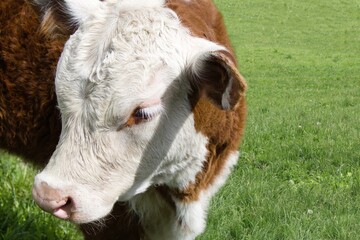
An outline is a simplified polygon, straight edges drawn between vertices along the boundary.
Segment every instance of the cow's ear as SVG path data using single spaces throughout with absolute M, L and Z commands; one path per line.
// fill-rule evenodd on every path
M 41 31 L 45 36 L 64 35 L 68 35 L 74 32 L 78 26 L 93 14 L 99 13 L 100 8 L 103 3 L 99 0 L 35 0 L 40 9 L 43 14 L 41 24 Z
M 230 53 L 225 50 L 219 50 L 221 51 L 206 52 L 197 57 L 190 65 L 186 72 L 188 78 L 193 88 L 206 96 L 213 103 L 221 109 L 226 110 L 235 109 L 241 98 L 245 93 L 246 87 L 246 81 L 236 68 L 236 60 Z

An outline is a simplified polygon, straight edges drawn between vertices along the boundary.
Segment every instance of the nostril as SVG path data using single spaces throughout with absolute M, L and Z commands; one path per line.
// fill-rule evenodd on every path
M 73 200 L 69 197 L 64 206 L 65 207 L 71 205 L 72 201 Z

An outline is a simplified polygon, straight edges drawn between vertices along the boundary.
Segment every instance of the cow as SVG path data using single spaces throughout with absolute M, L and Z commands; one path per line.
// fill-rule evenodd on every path
M 60 6 L 65 14 L 57 17 L 55 10 L 51 19 L 61 19 L 61 26 L 70 23 L 78 27 L 66 43 L 57 66 L 55 81 L 57 100 L 61 115 L 62 128 L 59 142 L 45 169 L 35 177 L 33 196 L 39 207 L 59 218 L 81 224 L 98 220 L 109 214 L 117 201 L 127 202 L 139 218 L 144 239 L 193 239 L 204 231 L 207 211 L 210 199 L 224 183 L 239 156 L 238 147 L 244 131 L 246 109 L 245 98 L 246 82 L 238 71 L 234 52 L 231 47 L 221 15 L 210 0 L 137 0 L 101 1 L 93 0 L 67 0 Z

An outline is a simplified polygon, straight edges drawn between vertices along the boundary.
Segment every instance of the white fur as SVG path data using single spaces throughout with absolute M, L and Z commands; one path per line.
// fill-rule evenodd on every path
M 237 162 L 239 154 L 236 152 L 229 156 L 224 167 L 220 173 L 216 178 L 213 184 L 206 189 L 202 192 L 200 194 L 199 200 L 191 203 L 176 202 L 177 208 L 177 218 L 182 220 L 177 235 L 182 236 L 177 239 L 193 239 L 204 231 L 206 224 L 207 210 L 211 199 L 219 189 L 223 186 L 231 171 L 233 167 Z
M 182 73 L 190 66 L 197 66 L 196 62 L 211 53 L 225 48 L 214 43 L 191 36 L 171 10 L 162 7 L 164 1 L 138 1 L 122 0 L 116 5 L 112 2 L 96 3 L 92 1 L 82 1 L 68 0 L 67 3 L 73 14 L 81 23 L 79 29 L 67 42 L 57 68 L 56 79 L 56 90 L 59 106 L 62 116 L 62 131 L 59 143 L 48 165 L 36 178 L 36 182 L 46 181 L 50 186 L 68 193 L 76 204 L 77 210 L 70 218 L 73 222 L 82 223 L 100 218 L 107 214 L 117 200 L 129 200 L 144 222 L 149 238 L 156 239 L 192 239 L 204 230 L 207 206 L 210 197 L 224 181 L 234 160 L 229 161 L 229 165 L 213 186 L 202 194 L 200 201 L 189 204 L 175 202 L 179 212 L 171 213 L 171 209 L 151 186 L 165 184 L 170 187 L 182 189 L 194 181 L 197 173 L 201 170 L 207 154 L 207 137 L 196 131 L 194 119 L 188 97 L 190 86 Z M 127 127 L 118 131 L 119 127 L 125 124 L 135 109 L 154 100 L 161 99 L 162 110 L 151 120 Z M 140 4 L 146 4 L 147 8 L 139 8 Z M 154 209 L 162 209 L 157 214 Z M 160 225 L 153 225 L 157 220 Z
M 102 2 L 98 0 L 65 0 L 66 8 L 69 12 L 75 22 L 79 24 L 83 23 L 87 19 L 92 16 L 99 13 L 97 12 L 101 10 L 101 8 Z
M 131 0 L 118 0 L 117 3 L 117 9 L 120 11 L 128 11 L 140 9 L 157 7 L 161 7 L 165 5 L 165 0 L 150 0 L 152 1 L 146 0 L 135 0 L 137 1 Z
M 185 202 L 179 201 L 175 198 L 173 199 L 176 207 L 176 213 L 169 205 L 159 194 L 154 188 L 151 188 L 147 191 L 134 197 L 130 201 L 132 209 L 139 215 L 140 219 L 144 226 L 147 235 L 147 239 L 160 240 L 165 240 L 169 239 L 176 240 L 189 240 L 193 239 L 204 231 L 206 224 L 207 210 L 211 199 L 219 189 L 219 188 L 223 186 L 232 169 L 237 162 L 239 156 L 238 152 L 233 152 L 228 158 L 224 167 L 213 183 L 210 187 L 202 191 L 198 200 L 191 202 Z

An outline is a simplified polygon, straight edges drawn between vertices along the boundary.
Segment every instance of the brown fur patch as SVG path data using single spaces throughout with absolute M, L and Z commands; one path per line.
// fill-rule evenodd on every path
M 246 104 L 244 96 L 240 102 L 239 106 L 233 111 L 226 111 L 220 110 L 212 104 L 204 97 L 194 101 L 194 114 L 196 126 L 196 129 L 209 138 L 208 149 L 208 155 L 202 171 L 197 174 L 195 182 L 184 189 L 174 189 L 175 196 L 182 201 L 189 202 L 198 200 L 200 193 L 208 188 L 213 184 L 216 178 L 222 171 L 227 161 L 230 154 L 237 150 L 244 131 L 246 115 Z
M 221 110 L 198 92 L 194 92 L 190 97 L 192 103 L 195 121 L 195 128 L 209 138 L 209 142 L 207 147 L 209 151 L 207 159 L 201 172 L 197 174 L 196 181 L 184 189 L 172 189 L 173 194 L 181 201 L 189 202 L 198 200 L 200 193 L 208 188 L 215 180 L 217 176 L 221 173 L 230 154 L 238 150 L 239 144 L 244 132 L 246 115 L 246 104 L 245 97 L 241 97 L 239 102 L 233 111 L 227 111 Z M 235 71 L 235 67 L 237 63 L 222 17 L 213 3 L 209 0 L 195 0 L 187 2 L 183 1 L 169 0 L 166 5 L 176 12 L 185 26 L 189 28 L 192 34 L 199 37 L 205 38 L 211 41 L 219 43 L 224 46 L 230 51 L 226 61 L 231 61 L 232 71 Z M 245 84 L 244 80 L 240 74 L 241 81 Z M 247 86 L 243 85 L 243 91 Z
M 49 41 L 45 40 L 38 34 L 39 20 L 35 10 L 27 1 L 18 1 L 4 0 L 0 5 L 2 13 L 0 39 L 0 81 L 1 85 L 0 100 L 0 147 L 22 156 L 36 164 L 44 166 L 54 150 L 57 143 L 61 128 L 60 118 L 59 113 L 56 107 L 56 98 L 54 88 L 54 76 L 57 60 L 61 52 L 64 42 L 59 40 Z M 3 11 L 3 7 L 8 9 Z

